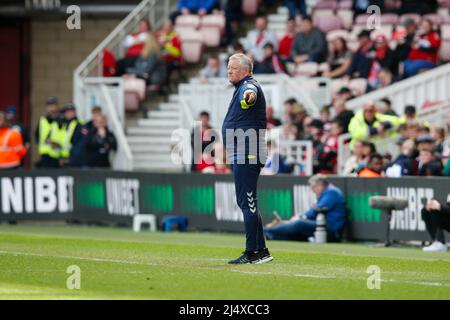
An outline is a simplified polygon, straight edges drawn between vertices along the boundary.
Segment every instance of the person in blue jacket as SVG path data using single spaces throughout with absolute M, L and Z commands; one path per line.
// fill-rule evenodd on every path
M 317 196 L 317 200 L 316 204 L 302 215 L 295 215 L 288 221 L 283 222 L 271 227 L 265 227 L 264 231 L 268 239 L 273 240 L 296 240 L 305 241 L 314 236 L 316 226 L 317 208 L 327 208 L 326 219 L 327 240 L 331 242 L 336 242 L 340 241 L 342 232 L 346 218 L 346 209 L 344 197 L 342 191 L 335 186 L 329 183 L 327 176 L 322 174 L 318 174 L 311 177 L 308 182 L 312 191 Z
M 218 7 L 218 4 L 216 0 L 178 0 L 177 11 L 171 14 L 171 19 L 174 23 L 177 16 L 182 15 L 192 14 L 202 16 L 206 15 L 211 13 L 213 9 Z
M 237 204 L 243 213 L 246 236 L 246 248 L 242 256 L 234 260 L 229 261 L 230 264 L 253 264 L 270 262 L 273 258 L 266 247 L 261 216 L 258 209 L 257 196 L 257 182 L 262 168 L 265 164 L 267 159 L 267 147 L 265 139 L 266 121 L 266 101 L 262 90 L 258 82 L 252 77 L 253 65 L 249 57 L 241 53 L 230 56 L 227 71 L 228 80 L 235 88 L 222 128 L 222 135 L 227 154 L 227 160 L 231 165 L 234 178 Z

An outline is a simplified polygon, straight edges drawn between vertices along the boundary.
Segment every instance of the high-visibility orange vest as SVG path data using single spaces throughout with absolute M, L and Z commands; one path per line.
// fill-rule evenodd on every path
M 381 174 L 378 173 L 371 170 L 367 168 L 363 168 L 358 175 L 360 177 L 368 178 L 372 178 L 381 177 Z
M 0 128 L 0 169 L 12 168 L 20 165 L 22 157 L 26 154 L 26 149 L 23 145 L 21 134 L 17 131 L 13 129 L 7 128 Z

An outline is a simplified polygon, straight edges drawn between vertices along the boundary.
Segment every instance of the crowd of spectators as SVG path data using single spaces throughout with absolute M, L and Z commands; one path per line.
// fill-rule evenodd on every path
M 106 116 L 103 114 L 100 106 L 94 106 L 92 109 L 92 119 L 86 123 L 77 117 L 76 108 L 74 104 L 68 103 L 60 110 L 57 98 L 53 97 L 49 97 L 47 101 L 46 114 L 40 118 L 36 128 L 35 136 L 40 159 L 35 165 L 40 168 L 65 168 L 70 167 L 74 168 L 95 167 L 107 168 L 111 166 L 110 161 L 110 153 L 117 150 L 117 143 L 114 134 L 108 129 Z

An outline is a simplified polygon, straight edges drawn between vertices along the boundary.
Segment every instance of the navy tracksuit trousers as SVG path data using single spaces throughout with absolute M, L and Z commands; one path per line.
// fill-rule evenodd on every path
M 232 170 L 235 182 L 236 199 L 237 203 L 243 214 L 246 234 L 246 251 L 254 251 L 266 248 L 261 215 L 258 209 L 257 198 L 257 184 L 261 169 L 260 164 L 232 164 Z

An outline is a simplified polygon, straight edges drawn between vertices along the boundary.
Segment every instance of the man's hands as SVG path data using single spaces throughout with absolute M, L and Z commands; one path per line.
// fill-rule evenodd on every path
M 432 199 L 428 201 L 426 205 L 426 209 L 430 211 L 431 210 L 435 210 L 440 211 L 441 209 L 441 205 L 437 200 L 433 199 Z
M 256 100 L 256 94 L 255 92 L 251 90 L 248 90 L 244 92 L 244 98 L 245 102 L 249 105 L 253 104 Z
M 302 55 L 296 56 L 294 60 L 296 64 L 299 64 L 304 62 L 308 59 L 308 55 L 306 54 Z

